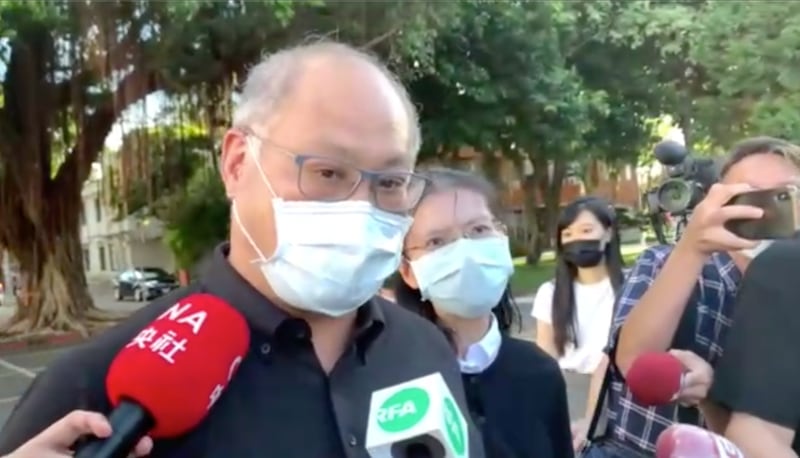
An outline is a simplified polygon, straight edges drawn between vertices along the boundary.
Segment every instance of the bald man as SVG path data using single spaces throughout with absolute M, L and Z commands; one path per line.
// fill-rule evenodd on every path
M 246 317 L 251 329 L 251 348 L 230 385 L 200 426 L 182 438 L 155 441 L 152 457 L 321 458 L 367 458 L 365 439 L 371 392 L 432 373 L 441 373 L 462 412 L 467 412 L 457 361 L 443 335 L 432 324 L 376 296 L 385 279 L 399 268 L 402 242 L 410 224 L 409 213 L 419 199 L 426 182 L 412 172 L 421 139 L 416 111 L 402 85 L 382 64 L 370 56 L 340 43 L 323 42 L 287 49 L 268 56 L 250 70 L 230 128 L 222 140 L 221 175 L 231 206 L 230 241 L 218 247 L 206 272 L 192 285 L 158 299 L 116 328 L 65 355 L 35 380 L 0 435 L 0 454 L 12 451 L 69 411 L 80 407 L 103 413 L 110 412 L 103 380 L 113 356 L 150 322 L 178 300 L 199 291 L 217 295 Z M 481 441 L 469 421 L 460 432 L 469 440 L 470 457 L 484 457 Z

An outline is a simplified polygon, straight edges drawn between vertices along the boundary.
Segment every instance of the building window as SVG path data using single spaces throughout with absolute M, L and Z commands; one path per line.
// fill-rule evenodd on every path
M 106 271 L 106 256 L 105 249 L 103 246 L 99 246 L 98 248 L 99 262 L 100 271 Z
M 89 249 L 85 248 L 81 251 L 83 252 L 83 256 L 84 270 L 91 270 L 90 254 Z
M 115 252 L 112 244 L 108 244 L 108 258 L 110 270 L 112 271 L 116 270 L 116 265 Z
M 96 219 L 97 222 L 101 222 L 102 218 L 102 212 L 101 203 L 99 198 L 95 198 L 94 203 L 94 207 Z

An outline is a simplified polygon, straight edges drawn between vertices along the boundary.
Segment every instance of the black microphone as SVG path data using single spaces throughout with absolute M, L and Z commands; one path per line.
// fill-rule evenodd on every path
M 126 401 L 122 401 L 112 412 L 108 418 L 114 434 L 104 440 L 95 440 L 86 442 L 79 447 L 74 458 L 126 458 L 137 443 L 154 426 L 154 419 L 142 408 L 138 404 Z

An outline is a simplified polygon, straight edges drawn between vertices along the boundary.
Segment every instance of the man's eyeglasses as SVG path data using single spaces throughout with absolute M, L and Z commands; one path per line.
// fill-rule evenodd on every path
M 406 213 L 411 211 L 419 202 L 427 182 L 426 178 L 408 171 L 372 171 L 360 169 L 347 162 L 333 158 L 308 154 L 298 154 L 250 132 L 245 132 L 246 135 L 255 139 L 261 144 L 268 144 L 274 149 L 280 151 L 293 159 L 298 169 L 297 186 L 303 196 L 310 200 L 330 202 L 344 201 L 350 198 L 363 181 L 368 180 L 371 204 L 382 210 L 394 213 Z

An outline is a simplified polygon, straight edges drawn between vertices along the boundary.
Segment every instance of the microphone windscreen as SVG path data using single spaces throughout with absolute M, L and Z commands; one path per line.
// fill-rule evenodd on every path
M 743 452 L 734 444 L 727 439 L 712 432 L 693 425 L 681 424 L 676 424 L 669 427 L 658 436 L 656 443 L 656 458 L 744 458 Z
M 107 393 L 114 408 L 123 400 L 133 402 L 144 408 L 154 420 L 154 427 L 149 433 L 153 438 L 174 437 L 186 433 L 200 423 L 225 388 L 248 351 L 250 337 L 248 324 L 239 313 L 220 299 L 208 294 L 194 294 L 180 300 L 144 329 L 123 348 L 110 365 L 106 380 Z
M 626 375 L 626 382 L 635 400 L 639 403 L 646 406 L 657 406 L 670 404 L 680 389 L 683 372 L 683 366 L 677 358 L 669 353 L 653 353 L 644 353 L 634 361 Z

